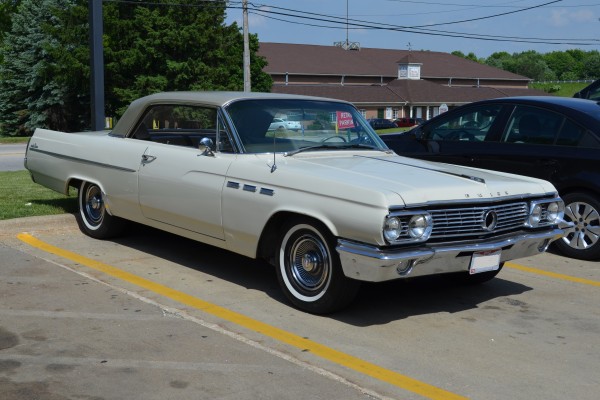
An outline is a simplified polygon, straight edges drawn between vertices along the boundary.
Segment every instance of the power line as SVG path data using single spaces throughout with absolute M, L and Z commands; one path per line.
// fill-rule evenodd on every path
M 467 22 L 471 22 L 503 16 L 526 11 L 543 7 L 552 4 L 561 2 L 564 0 L 556 0 L 534 6 L 532 6 L 502 13 L 492 15 L 483 17 L 472 18 L 459 21 L 455 21 L 442 23 L 432 24 L 427 25 L 413 26 L 413 28 L 420 28 L 427 27 L 444 25 L 457 24 Z
M 518 13 L 542 7 L 552 7 L 552 4 L 562 2 L 562 0 L 556 0 L 545 3 L 497 14 L 457 21 L 453 21 L 434 24 L 409 26 L 401 26 L 358 19 L 343 19 L 336 16 L 263 4 L 248 3 L 248 13 L 277 21 L 293 24 L 328 29 L 362 29 L 391 31 L 425 35 L 488 41 L 562 45 L 577 45 L 586 46 L 599 44 L 600 40 L 595 38 L 570 38 L 566 39 L 552 38 L 524 37 L 478 34 L 432 29 L 422 29 L 445 25 L 456 24 L 499 17 L 505 15 Z M 201 4 L 178 3 L 169 3 L 139 0 L 102 0 L 108 2 L 142 6 L 207 8 L 208 7 L 234 9 L 242 9 L 242 1 L 206 0 L 196 0 Z M 439 3 L 432 2 L 419 2 L 419 4 L 465 6 L 473 6 L 473 4 Z M 517 7 L 515 6 L 495 5 L 485 7 Z M 304 22 L 307 20 L 319 22 Z M 290 20 L 289 18 L 301 20 Z
M 535 38 L 507 36 L 476 34 L 429 29 L 425 30 L 420 27 L 400 26 L 353 19 L 346 21 L 333 16 L 279 7 L 262 4 L 258 6 L 263 7 L 269 7 L 286 11 L 288 12 L 277 11 L 258 8 L 256 4 L 251 5 L 255 8 L 251 11 L 254 15 L 258 15 L 263 17 L 288 23 L 331 29 L 345 29 L 346 23 L 353 29 L 361 29 L 384 30 L 417 34 L 461 38 L 492 41 L 532 43 L 541 44 L 555 44 L 582 45 L 584 46 L 598 44 L 600 40 L 595 38 L 591 39 L 586 38 L 570 39 L 542 38 Z M 319 23 L 294 21 L 282 17 L 304 20 L 319 21 Z M 324 26 L 322 23 L 330 24 Z M 484 18 L 490 18 L 490 16 Z
M 407 26 L 398 26 L 399 28 L 410 29 L 421 28 L 435 26 L 455 24 L 493 18 L 506 15 L 527 11 L 563 1 L 564 0 L 554 0 L 549 2 L 533 6 L 522 8 L 508 12 L 481 17 L 458 21 L 454 21 L 427 25 Z M 303 14 L 307 14 L 319 17 L 338 18 L 337 16 L 327 15 L 320 13 L 315 13 L 304 11 L 262 4 L 257 5 L 253 3 L 249 3 L 258 9 L 261 7 L 266 7 L 295 13 L 300 15 L 288 15 L 290 16 L 294 16 L 298 18 L 308 18 L 303 16 Z M 376 22 L 354 19 L 353 21 L 370 24 L 374 24 Z M 277 14 L 279 12 L 271 11 L 267 11 Z M 392 27 L 392 25 L 384 24 L 385 25 Z M 233 9 L 238 7 L 229 7 Z M 279 14 L 285 15 L 283 12 Z

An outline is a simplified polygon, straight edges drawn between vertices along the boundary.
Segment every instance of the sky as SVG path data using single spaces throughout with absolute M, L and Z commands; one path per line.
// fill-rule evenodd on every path
M 258 35 L 259 41 L 266 42 L 329 45 L 339 42 L 359 43 L 360 47 L 406 50 L 424 50 L 445 52 L 460 51 L 467 55 L 472 52 L 479 58 L 488 58 L 492 53 L 505 51 L 511 54 L 532 50 L 542 53 L 575 49 L 600 51 L 600 0 L 499 0 L 437 0 L 415 1 L 389 0 L 248 0 L 249 14 L 249 32 Z M 242 27 L 242 1 L 229 1 L 226 23 L 235 21 Z

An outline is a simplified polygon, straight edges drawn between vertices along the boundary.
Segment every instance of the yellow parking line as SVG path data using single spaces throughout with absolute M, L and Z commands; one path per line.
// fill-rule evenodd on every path
M 504 264 L 507 267 L 527 272 L 550 277 L 563 280 L 584 284 L 593 286 L 600 287 L 600 281 L 596 281 L 582 278 L 575 277 L 563 274 L 556 273 L 534 268 L 528 267 L 518 264 L 508 262 Z
M 244 315 L 208 302 L 171 288 L 124 271 L 112 266 L 46 243 L 26 233 L 17 234 L 18 239 L 34 247 L 104 273 L 108 275 L 130 283 L 163 296 L 251 330 L 304 351 L 308 351 L 324 359 L 403 389 L 420 395 L 426 398 L 438 400 L 465 399 L 466 398 L 401 374 L 387 369 L 289 332 L 261 322 Z

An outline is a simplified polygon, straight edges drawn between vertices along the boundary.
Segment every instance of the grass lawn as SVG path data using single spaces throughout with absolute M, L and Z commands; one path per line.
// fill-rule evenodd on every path
M 571 97 L 577 92 L 581 90 L 586 87 L 590 83 L 546 83 L 542 84 L 538 83 L 534 83 L 530 85 L 530 88 L 542 90 L 548 89 L 554 86 L 561 87 L 557 92 L 549 93 L 555 96 L 567 97 Z
M 69 213 L 74 213 L 77 209 L 77 199 L 75 195 L 68 197 L 34 183 L 31 179 L 28 171 L 9 171 L 7 172 L 0 172 L 0 220 L 24 217 Z
M 397 133 L 409 130 L 413 127 L 403 127 L 401 128 L 396 128 L 384 129 L 376 130 L 376 133 L 380 135 L 382 134 Z

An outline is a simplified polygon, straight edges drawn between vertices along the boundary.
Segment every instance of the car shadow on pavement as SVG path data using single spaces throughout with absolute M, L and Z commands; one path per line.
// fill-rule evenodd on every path
M 132 223 L 126 235 L 111 240 L 116 243 L 151 255 L 218 278 L 248 289 L 252 289 L 264 292 L 278 301 L 285 302 L 285 296 L 280 292 L 274 269 L 266 262 L 249 258 L 209 245 L 146 226 Z
M 364 326 L 379 325 L 420 315 L 443 313 L 456 313 L 486 307 L 485 303 L 494 299 L 518 295 L 533 289 L 518 282 L 502 279 L 502 270 L 497 277 L 483 284 L 471 285 L 457 282 L 449 277 L 443 275 L 392 281 L 381 283 L 364 283 L 357 297 L 349 309 L 340 312 L 333 316 L 337 320 L 356 326 Z
M 520 294 L 533 289 L 523 284 L 503 279 L 502 270 L 497 277 L 486 283 L 477 285 L 468 285 L 457 283 L 445 276 L 425 277 L 379 283 L 364 283 L 355 301 L 346 309 L 336 313 L 329 314 L 328 317 L 355 326 L 380 325 L 414 316 L 441 313 L 457 313 L 462 311 L 480 308 L 486 301 Z M 245 288 L 260 291 L 278 302 L 290 305 L 278 285 L 274 268 L 263 261 L 248 258 L 208 245 L 141 225 L 135 225 L 126 236 L 115 239 L 116 243 L 218 278 Z

